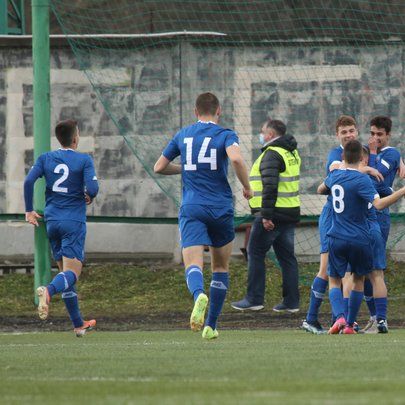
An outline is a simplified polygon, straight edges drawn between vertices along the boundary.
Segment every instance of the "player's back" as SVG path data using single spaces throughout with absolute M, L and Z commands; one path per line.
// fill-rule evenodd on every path
M 48 152 L 40 156 L 37 163 L 42 165 L 43 172 L 46 182 L 46 199 L 45 216 L 46 220 L 73 220 L 85 222 L 86 216 L 85 190 L 86 178 L 96 180 L 93 163 L 89 155 L 83 154 L 70 149 L 59 149 L 59 150 Z
M 369 224 L 367 220 L 369 215 L 369 203 L 372 203 L 376 196 L 376 192 L 368 176 L 352 169 L 339 169 L 332 172 L 325 181 L 326 186 L 330 189 L 331 193 L 333 212 L 332 226 L 327 235 L 337 238 L 350 241 L 355 243 L 370 244 L 370 233 Z
M 198 122 L 179 131 L 162 154 L 171 159 L 180 154 L 181 158 L 183 188 L 182 205 L 193 204 L 206 205 L 216 207 L 221 207 L 232 206 L 232 191 L 227 179 L 228 169 L 228 160 L 226 148 L 234 144 L 238 145 L 239 141 L 237 136 L 234 131 L 222 127 L 212 122 L 204 122 L 198 121 Z

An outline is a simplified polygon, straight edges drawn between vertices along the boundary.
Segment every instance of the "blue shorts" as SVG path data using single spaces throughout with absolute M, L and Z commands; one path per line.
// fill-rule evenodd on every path
M 179 215 L 179 224 L 181 244 L 182 248 L 194 246 L 206 245 L 216 247 L 221 247 L 234 240 L 235 235 L 234 226 L 234 213 L 232 208 L 217 208 L 199 205 L 185 205 L 180 208 Z
M 376 209 L 377 221 L 379 223 L 382 235 L 383 238 L 385 242 L 385 247 L 388 240 L 389 233 L 390 229 L 390 217 L 389 210 L 385 209 L 380 211 Z
M 323 209 L 319 218 L 319 224 L 320 246 L 320 254 L 327 253 L 328 251 L 328 242 L 329 236 L 328 238 L 327 233 L 330 229 L 332 225 L 332 208 L 330 203 L 326 203 Z
M 83 262 L 84 260 L 84 251 L 86 232 L 86 224 L 78 221 L 57 221 L 51 220 L 46 222 L 46 228 L 54 259 L 58 261 L 62 260 L 62 256 L 71 259 L 75 258 Z
M 372 239 L 371 240 L 373 259 L 373 270 L 386 270 L 386 244 L 382 235 L 381 231 L 376 229 L 371 229 L 371 235 Z
M 335 278 L 342 278 L 344 277 L 349 264 L 350 266 L 351 272 L 361 276 L 369 274 L 373 269 L 373 256 L 371 243 L 367 245 L 360 244 L 340 239 L 329 237 L 328 275 Z

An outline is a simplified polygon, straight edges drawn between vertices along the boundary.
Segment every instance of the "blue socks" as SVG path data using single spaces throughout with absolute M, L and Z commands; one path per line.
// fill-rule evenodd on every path
M 373 297 L 373 288 L 370 280 L 366 278 L 364 282 L 364 298 L 366 302 L 371 317 L 376 316 L 376 309 L 375 300 Z
M 77 276 L 74 272 L 70 270 L 66 270 L 66 271 L 58 273 L 53 279 L 47 288 L 50 296 L 51 297 L 56 294 L 67 290 L 75 284 L 77 280 Z
M 386 320 L 387 312 L 387 297 L 383 297 L 383 298 L 374 298 L 376 310 L 376 316 L 378 321 L 382 320 Z
M 307 314 L 306 320 L 310 322 L 317 321 L 318 317 L 319 309 L 322 303 L 328 283 L 328 281 L 323 279 L 319 277 L 316 277 L 313 282 L 311 289 L 310 301 L 309 308 Z
M 340 288 L 333 288 L 329 290 L 330 305 L 331 304 L 333 314 L 336 318 L 337 319 L 341 317 L 344 317 L 344 309 L 343 296 L 342 292 Z
M 364 293 L 358 291 L 352 290 L 350 294 L 349 303 L 349 308 L 348 312 L 347 323 L 351 326 L 353 325 L 357 318 L 358 313 L 363 299 Z
M 344 315 L 346 320 L 347 320 L 349 309 L 349 298 L 345 298 L 344 296 L 343 300 L 344 310 Z
M 199 294 L 204 293 L 204 286 L 203 275 L 202 271 L 200 267 L 195 265 L 190 265 L 185 271 L 185 277 L 188 289 L 193 296 L 195 302 L 199 295 Z
M 77 293 L 74 285 L 70 287 L 62 293 L 62 298 L 64 302 L 69 315 L 74 327 L 77 328 L 83 326 L 83 320 L 80 311 L 78 301 Z
M 221 312 L 226 295 L 229 284 L 229 274 L 227 273 L 217 272 L 212 274 L 212 281 L 210 287 L 210 299 L 209 310 L 206 325 L 210 326 L 214 330 L 216 329 L 216 325 L 218 317 Z

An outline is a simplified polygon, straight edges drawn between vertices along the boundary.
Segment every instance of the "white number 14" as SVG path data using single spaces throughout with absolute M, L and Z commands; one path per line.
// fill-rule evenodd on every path
M 206 163 L 210 164 L 210 170 L 217 170 L 217 150 L 214 148 L 210 149 L 210 154 L 211 155 L 207 156 L 207 152 L 208 146 L 212 138 L 206 137 L 203 141 L 202 145 L 197 158 L 197 163 Z M 184 170 L 193 171 L 197 170 L 197 165 L 192 163 L 193 138 L 184 138 L 184 142 L 186 145 L 186 163 L 184 166 Z

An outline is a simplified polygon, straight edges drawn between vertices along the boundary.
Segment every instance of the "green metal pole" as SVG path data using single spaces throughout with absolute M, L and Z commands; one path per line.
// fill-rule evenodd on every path
M 25 7 L 24 0 L 20 0 L 20 9 L 21 27 L 21 35 L 25 35 L 26 33 L 25 15 Z
M 33 97 L 34 157 L 35 160 L 43 153 L 50 150 L 50 56 L 49 33 L 49 18 L 50 0 L 32 0 L 32 27 L 33 37 L 32 41 L 33 55 Z M 44 222 L 41 222 L 39 227 L 35 227 L 35 254 L 34 263 L 35 269 L 34 286 L 35 290 L 38 286 L 48 284 L 51 278 L 50 250 Z M 36 182 L 34 194 L 34 209 L 38 212 L 42 214 L 45 206 L 45 183 L 43 178 Z M 36 295 L 34 300 L 37 302 Z
M 8 0 L 0 0 L 0 34 L 3 35 L 9 34 L 8 33 Z

